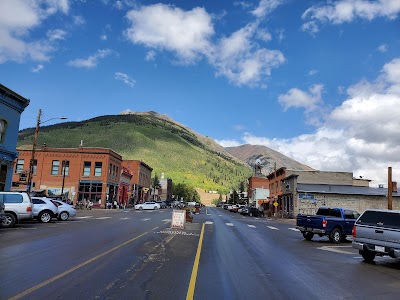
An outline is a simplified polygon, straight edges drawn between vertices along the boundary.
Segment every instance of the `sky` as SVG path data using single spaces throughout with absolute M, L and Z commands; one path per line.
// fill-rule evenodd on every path
M 63 122 L 56 117 L 64 116 L 70 121 L 82 121 L 99 116 L 133 112 L 157 111 L 203 135 L 211 137 L 223 146 L 237 146 L 243 144 L 264 145 L 318 170 L 352 172 L 355 177 L 371 179 L 371 186 L 387 183 L 388 166 L 393 168 L 393 180 L 400 181 L 400 0 L 306 0 L 210 1 L 194 0 L 146 1 L 127 0 L 0 0 L 0 83 L 31 101 L 21 117 L 20 129 L 35 127 L 39 108 L 42 112 L 42 126 Z

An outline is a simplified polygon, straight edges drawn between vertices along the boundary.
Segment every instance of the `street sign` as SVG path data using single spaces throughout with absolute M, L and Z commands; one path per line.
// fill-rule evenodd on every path
M 186 211 L 184 210 L 173 210 L 171 225 L 171 228 L 177 228 L 184 229 L 184 227 L 186 219 Z
M 276 208 L 279 204 L 278 203 L 278 202 L 275 201 L 273 204 Z

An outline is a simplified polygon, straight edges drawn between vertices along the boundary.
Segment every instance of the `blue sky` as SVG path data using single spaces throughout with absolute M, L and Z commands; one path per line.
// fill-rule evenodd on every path
M 363 0 L 311 1 L 287 0 L 233 1 L 169 1 L 95 0 L 0 0 L 0 83 L 32 101 L 21 117 L 21 129 L 35 126 L 38 109 L 43 109 L 42 120 L 64 115 L 71 121 L 80 121 L 103 115 L 125 112 L 155 111 L 167 115 L 176 121 L 202 134 L 213 138 L 223 146 L 234 146 L 247 143 L 265 145 L 319 170 L 354 172 L 354 176 L 367 177 L 377 183 L 387 183 L 387 166 L 393 166 L 395 179 L 400 170 L 400 12 L 400 0 L 367 1 Z

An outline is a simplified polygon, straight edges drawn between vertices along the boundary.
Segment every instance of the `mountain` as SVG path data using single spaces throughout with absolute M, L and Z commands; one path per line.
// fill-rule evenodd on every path
M 83 142 L 83 147 L 100 147 L 113 149 L 125 159 L 142 160 L 153 168 L 152 176 L 163 173 L 166 178 L 172 178 L 174 183 L 184 183 L 192 187 L 201 189 L 205 191 L 217 191 L 224 194 L 233 188 L 237 188 L 241 181 L 246 181 L 252 172 L 248 165 L 232 156 L 222 147 L 210 138 L 201 135 L 163 115 L 153 112 L 145 113 L 132 113 L 117 115 L 102 116 L 79 122 L 67 122 L 54 125 L 40 127 L 37 143 L 39 148 L 44 142 L 49 147 L 64 148 L 76 148 Z M 23 148 L 32 148 L 32 142 L 35 129 L 29 128 L 20 131 L 17 146 Z
M 285 167 L 292 170 L 308 170 L 310 171 L 315 169 L 294 160 L 284 155 L 279 152 L 269 148 L 265 146 L 257 145 L 253 145 L 247 144 L 235 147 L 227 147 L 225 148 L 228 153 L 246 163 L 254 169 L 257 159 L 261 166 L 261 171 L 263 175 L 267 175 L 273 172 L 276 164 L 276 168 Z

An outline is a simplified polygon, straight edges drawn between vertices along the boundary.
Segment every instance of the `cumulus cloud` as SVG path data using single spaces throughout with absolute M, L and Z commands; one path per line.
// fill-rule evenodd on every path
M 47 36 L 50 41 L 60 40 L 64 40 L 67 34 L 68 33 L 64 30 L 60 29 L 53 29 L 55 30 L 50 30 L 47 32 Z
M 152 50 L 151 50 L 147 52 L 145 58 L 146 61 L 153 61 L 155 60 L 156 52 Z
M 0 64 L 10 60 L 18 62 L 22 62 L 27 59 L 39 61 L 48 61 L 51 53 L 55 50 L 52 40 L 44 40 L 30 41 L 30 32 L 39 26 L 44 20 L 57 13 L 68 14 L 69 10 L 69 0 L 64 0 L 56 1 L 52 0 L 42 1 L 2 0 L 0 3 L 1 18 L 0 19 Z
M 135 84 L 137 82 L 126 74 L 120 72 L 116 72 L 115 75 L 115 79 L 123 81 L 126 84 L 131 87 L 133 87 Z
M 235 147 L 240 145 L 241 143 L 239 141 L 232 139 L 231 140 L 227 139 L 225 140 L 216 140 L 217 143 L 224 147 Z
M 258 7 L 254 10 L 253 9 L 252 14 L 258 18 L 263 18 L 274 10 L 281 4 L 284 2 L 281 0 L 261 0 Z
M 69 61 L 67 65 L 78 68 L 93 68 L 97 66 L 100 60 L 105 58 L 112 54 L 113 52 L 112 50 L 108 49 L 98 49 L 96 53 L 92 55 L 85 59 L 77 59 Z
M 124 32 L 128 40 L 135 44 L 141 44 L 154 51 L 168 51 L 174 54 L 181 63 L 192 64 L 203 58 L 207 60 L 215 69 L 216 76 L 225 76 L 232 84 L 264 87 L 266 79 L 270 76 L 272 70 L 285 62 L 284 56 L 280 51 L 263 48 L 254 41 L 258 38 L 266 41 L 271 38 L 268 32 L 259 28 L 259 22 L 249 24 L 227 36 L 216 39 L 211 16 L 202 8 L 197 8 L 187 11 L 172 6 L 161 4 L 156 4 L 129 11 L 126 17 L 131 22 L 131 26 Z M 150 60 L 154 57 L 152 52 L 148 52 L 146 59 Z
M 304 20 L 314 20 L 304 24 L 302 29 L 310 32 L 315 33 L 318 31 L 318 26 L 315 21 L 322 23 L 327 23 L 340 24 L 353 21 L 356 19 L 365 19 L 369 21 L 379 17 L 387 18 L 391 20 L 396 18 L 400 12 L 400 1 L 396 0 L 379 0 L 375 1 L 363 0 L 355 0 L 351 1 L 347 0 L 340 0 L 336 1 L 330 1 L 325 5 L 318 4 L 309 8 L 303 13 L 302 18 Z
M 153 48 L 166 50 L 174 52 L 181 60 L 187 63 L 193 63 L 201 56 L 209 51 L 210 47 L 210 37 L 215 33 L 211 22 L 211 18 L 203 8 L 195 8 L 189 11 L 185 11 L 179 8 L 162 4 L 154 4 L 156 5 L 144 6 L 137 10 L 131 10 L 126 16 L 131 23 L 131 27 L 126 30 L 125 35 L 130 41 L 136 44 L 142 44 L 148 47 Z
M 351 86 L 347 90 L 348 98 L 340 105 L 332 110 L 324 123 L 316 129 L 314 133 L 305 134 L 289 139 L 267 138 L 254 135 L 250 133 L 245 133 L 240 140 L 223 140 L 217 141 L 222 145 L 227 145 L 229 141 L 233 144 L 251 144 L 264 145 L 280 152 L 298 161 L 320 170 L 352 172 L 356 176 L 361 175 L 365 178 L 373 180 L 372 185 L 387 182 L 387 169 L 390 165 L 395 170 L 400 170 L 400 119 L 400 62 L 400 58 L 396 58 L 384 65 L 379 75 L 374 81 L 368 82 L 364 80 Z M 317 88 L 314 85 L 314 93 L 311 88 L 308 93 L 299 91 L 300 98 L 304 98 L 298 105 L 313 105 L 312 95 L 319 95 L 321 87 Z M 297 102 L 284 102 L 291 105 Z M 295 93 L 289 93 L 285 95 L 292 95 Z
M 316 84 L 311 87 L 307 93 L 297 88 L 292 88 L 285 94 L 280 95 L 278 98 L 279 103 L 283 106 L 285 111 L 292 107 L 300 108 L 300 107 L 304 108 L 308 111 L 314 110 L 318 104 L 322 101 L 321 96 L 324 86 L 321 84 Z

